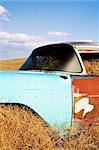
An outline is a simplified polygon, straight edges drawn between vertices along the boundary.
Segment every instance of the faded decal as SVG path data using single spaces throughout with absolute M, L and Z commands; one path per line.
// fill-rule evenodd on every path
M 73 92 L 73 117 L 74 121 L 78 122 L 79 124 L 80 122 L 80 125 L 85 127 L 86 126 L 93 124 L 98 124 L 99 126 L 99 76 L 83 76 L 81 77 L 81 76 L 72 80 L 73 90 L 72 88 Z
M 77 113 L 81 111 L 82 110 L 84 110 L 82 116 L 83 114 L 83 117 L 89 112 L 93 110 L 94 109 L 94 105 L 89 104 L 89 98 L 85 97 L 83 98 L 82 98 L 77 102 L 75 104 L 75 113 Z

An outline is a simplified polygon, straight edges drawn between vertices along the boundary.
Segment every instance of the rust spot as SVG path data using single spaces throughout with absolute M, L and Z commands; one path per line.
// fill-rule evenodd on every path
M 78 120 L 82 126 L 87 126 L 91 124 L 91 123 L 96 124 L 98 124 L 99 126 L 99 77 L 96 77 L 92 78 L 79 78 L 73 79 L 73 82 L 72 83 L 74 88 L 73 91 L 74 92 L 73 99 L 73 116 L 74 120 Z M 74 110 L 77 109 L 79 110 Z
M 89 77 L 85 78 L 81 78 L 73 79 L 72 83 L 74 87 L 74 88 L 78 88 L 79 89 L 79 93 L 85 94 L 85 93 L 89 95 L 99 95 L 99 77 L 91 78 L 87 78 Z

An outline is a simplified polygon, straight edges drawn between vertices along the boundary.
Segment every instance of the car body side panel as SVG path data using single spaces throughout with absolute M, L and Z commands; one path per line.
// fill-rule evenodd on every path
M 31 108 L 43 118 L 47 123 L 53 127 L 58 129 L 59 133 L 61 130 L 62 133 L 62 130 L 71 126 L 72 118 L 72 94 L 71 83 L 71 79 L 69 75 L 65 76 L 58 74 L 40 73 L 28 72 L 24 72 L 20 71 L 18 72 L 0 72 L 0 103 L 18 103 L 23 104 Z

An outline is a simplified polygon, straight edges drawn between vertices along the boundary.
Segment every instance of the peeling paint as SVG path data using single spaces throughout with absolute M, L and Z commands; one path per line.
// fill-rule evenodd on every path
M 94 105 L 89 104 L 89 98 L 85 97 L 86 98 L 82 98 L 77 102 L 75 104 L 75 112 L 76 114 L 82 110 L 83 109 L 84 110 L 83 113 L 83 117 L 89 112 L 93 110 L 94 109 Z
M 73 85 L 73 116 L 74 120 L 79 120 L 80 123 L 84 126 L 86 126 L 93 122 L 99 124 L 99 118 L 98 120 L 99 116 L 99 77 L 95 77 L 89 76 L 85 77 L 84 76 L 80 77 L 73 79 L 72 83 Z

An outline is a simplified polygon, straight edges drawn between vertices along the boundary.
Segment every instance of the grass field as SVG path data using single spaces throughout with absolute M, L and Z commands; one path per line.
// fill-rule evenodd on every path
M 99 126 L 94 126 L 92 125 L 83 129 L 79 126 L 76 124 L 70 129 L 70 133 L 68 137 L 61 138 L 49 127 L 39 118 L 36 116 L 30 111 L 24 108 L 21 108 L 17 106 L 10 106 L 0 105 L 0 150 L 98 150 L 99 148 Z M 22 63 L 25 59 L 18 59 L 14 60 L 0 60 L 0 70 L 17 70 Z M 99 63 L 97 60 L 94 62 L 83 61 L 87 69 L 88 74 L 95 74 L 99 75 Z
M 4 60 L 0 60 L 0 70 L 15 70 L 19 69 L 19 68 L 25 60 L 25 58 L 20 58 L 18 59 Z

